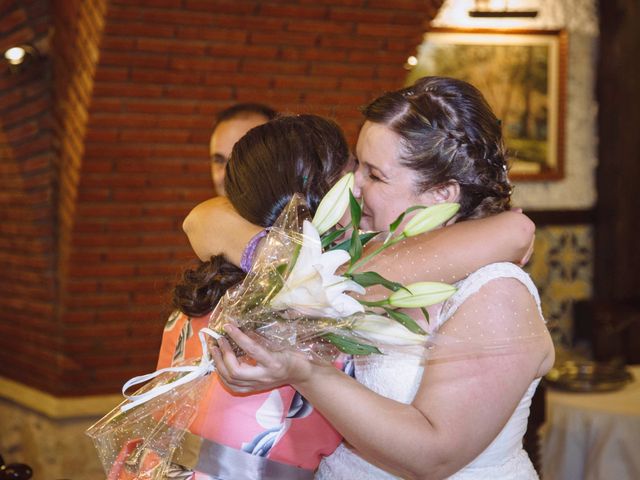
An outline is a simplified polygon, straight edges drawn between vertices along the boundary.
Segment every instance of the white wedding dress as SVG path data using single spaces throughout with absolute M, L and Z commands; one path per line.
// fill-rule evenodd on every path
M 526 430 L 531 400 L 540 379 L 532 382 L 505 426 L 491 444 L 475 459 L 461 470 L 449 478 L 457 480 L 522 480 L 537 479 L 538 477 L 526 453 L 522 447 L 522 439 Z M 360 357 L 355 358 L 355 378 L 362 384 L 381 395 L 405 403 L 411 403 L 420 384 L 424 368 L 420 358 L 416 355 L 392 353 L 387 355 Z M 525 285 L 534 298 L 541 317 L 540 302 L 537 289 L 527 274 L 521 269 L 511 263 L 496 263 L 482 268 L 457 284 L 458 290 L 451 298 L 444 303 L 434 326 L 434 331 L 454 314 L 460 305 L 489 281 L 501 278 L 515 278 Z M 343 443 L 333 454 L 325 458 L 320 465 L 315 478 L 321 480 L 382 480 L 397 478 L 364 460 Z

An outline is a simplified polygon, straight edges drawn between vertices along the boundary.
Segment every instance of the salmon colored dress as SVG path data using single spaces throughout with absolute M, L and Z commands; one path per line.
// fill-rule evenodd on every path
M 196 463 L 186 467 L 180 464 L 180 459 L 173 458 L 168 473 L 162 478 L 188 480 L 311 480 L 321 460 L 337 448 L 343 437 L 295 390 L 289 386 L 252 394 L 235 394 L 227 390 L 214 372 L 206 390 L 201 399 L 196 416 L 189 428 L 188 438 L 201 443 Z M 186 359 L 199 358 L 202 354 L 198 331 L 208 325 L 208 316 L 193 318 L 176 311 L 168 319 L 163 334 L 157 369 L 169 367 Z M 141 443 L 143 439 L 132 439 L 123 448 L 108 475 L 108 480 L 138 480 L 142 478 L 126 467 L 130 455 Z M 144 472 L 152 472 L 161 460 L 154 451 L 146 451 L 138 461 Z M 347 372 L 353 363 L 349 361 L 337 365 Z
M 341 442 L 342 437 L 317 410 L 292 387 L 284 386 L 269 391 L 251 394 L 234 394 L 225 387 L 216 375 L 202 399 L 197 415 L 190 427 L 191 433 L 211 441 L 261 457 L 313 471 L 317 468 L 322 458 L 332 453 Z M 176 311 L 169 318 L 164 330 L 157 369 L 165 368 L 185 359 L 199 357 L 202 353 L 198 333 L 200 329 L 207 326 L 209 316 L 193 318 Z

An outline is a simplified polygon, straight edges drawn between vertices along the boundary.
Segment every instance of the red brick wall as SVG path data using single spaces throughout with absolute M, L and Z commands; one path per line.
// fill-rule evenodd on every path
M 106 1 L 95 0 L 91 2 L 57 0 L 54 4 L 54 32 L 52 50 L 56 53 L 53 57 L 53 85 L 56 146 L 56 165 L 58 174 L 58 266 L 59 270 L 61 302 L 65 303 L 66 293 L 66 283 L 71 240 L 71 234 L 74 223 L 78 181 L 80 180 L 89 103 L 91 99 L 95 70 L 99 54 L 99 42 L 101 38 Z
M 192 256 L 180 229 L 182 219 L 192 206 L 212 194 L 206 151 L 213 117 L 218 110 L 236 101 L 261 101 L 283 111 L 319 113 L 335 117 L 354 142 L 361 119 L 357 108 L 384 90 L 400 87 L 404 77 L 403 63 L 419 43 L 426 23 L 434 15 L 442 0 L 302 0 L 292 1 L 210 0 L 121 0 L 108 2 L 84 140 L 82 162 L 69 176 L 78 185 L 72 227 L 66 246 L 69 253 L 66 296 L 60 301 L 63 363 L 55 393 L 69 395 L 117 391 L 125 378 L 153 369 L 172 284 Z
M 34 385 L 50 387 L 59 374 L 60 368 L 58 353 L 61 345 L 57 327 L 54 321 L 57 302 L 55 267 L 56 257 L 55 226 L 55 179 L 51 107 L 53 103 L 50 87 L 49 61 L 31 63 L 29 70 L 12 73 L 4 62 L 0 63 L 0 374 Z M 5 1 L 0 8 L 0 53 L 17 44 L 36 42 L 46 37 L 50 18 L 49 3 L 45 0 L 27 2 Z

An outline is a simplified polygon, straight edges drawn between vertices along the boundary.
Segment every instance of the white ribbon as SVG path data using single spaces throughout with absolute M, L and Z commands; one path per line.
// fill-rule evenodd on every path
M 161 369 L 149 374 L 134 377 L 127 381 L 122 388 L 122 394 L 130 401 L 122 406 L 120 411 L 125 412 L 173 389 L 197 379 L 205 376 L 215 370 L 215 366 L 208 350 L 205 335 L 210 336 L 217 340 L 223 336 L 208 328 L 202 328 L 198 334 L 200 339 L 202 350 L 202 354 L 201 359 L 198 365 L 170 367 Z M 188 373 L 177 380 L 167 384 L 157 386 L 144 393 L 128 395 L 126 391 L 133 386 L 144 383 L 166 372 Z

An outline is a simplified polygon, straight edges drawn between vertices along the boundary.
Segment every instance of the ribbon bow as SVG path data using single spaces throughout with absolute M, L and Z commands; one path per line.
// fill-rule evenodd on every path
M 202 328 L 198 333 L 202 349 L 202 354 L 201 359 L 198 365 L 169 367 L 158 370 L 152 373 L 134 377 L 129 380 L 123 385 L 122 390 L 123 395 L 130 401 L 120 407 L 122 412 L 125 412 L 173 389 L 207 375 L 215 370 L 215 366 L 208 350 L 205 336 L 207 335 L 217 340 L 223 336 L 208 328 Z M 133 386 L 144 383 L 166 372 L 186 373 L 187 374 L 174 381 L 167 384 L 159 385 L 143 393 L 130 395 L 125 392 Z

